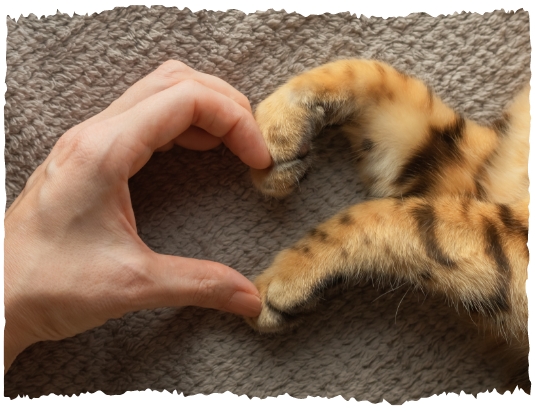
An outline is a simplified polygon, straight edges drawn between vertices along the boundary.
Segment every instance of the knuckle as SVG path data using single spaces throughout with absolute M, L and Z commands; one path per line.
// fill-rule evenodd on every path
M 201 302 L 213 302 L 218 299 L 218 297 L 216 281 L 212 278 L 205 277 L 199 281 L 196 292 L 194 296 L 194 301 Z
M 121 291 L 122 300 L 120 305 L 127 310 L 143 307 L 148 296 L 154 285 L 154 280 L 151 273 L 147 259 L 142 256 L 136 257 L 130 256 L 120 263 L 120 267 L 117 274 L 118 282 L 116 289 Z
M 70 129 L 60 137 L 56 142 L 54 146 L 56 150 L 62 149 L 66 146 L 68 141 L 76 134 L 76 130 Z
M 224 306 L 227 301 L 230 297 L 226 296 L 222 286 L 224 281 L 224 274 L 217 265 L 214 265 L 209 268 L 207 272 L 198 282 L 196 291 L 193 299 L 197 304 L 205 306 L 206 305 L 218 309 Z
M 49 164 L 43 163 L 38 166 L 30 176 L 26 182 L 25 186 L 23 188 L 22 193 L 27 192 L 31 190 L 38 182 L 46 172 L 48 165 Z
M 107 161 L 105 151 L 99 144 L 100 138 L 102 131 L 97 125 L 89 125 L 89 126 L 79 129 L 69 135 L 62 136 L 54 148 L 54 155 L 50 160 L 45 171 L 50 172 L 66 167 L 72 171 L 81 172 L 87 177 L 98 175 L 104 176 L 113 170 L 116 165 L 113 161 Z
M 251 108 L 250 103 L 247 97 L 240 93 L 235 101 L 243 107 L 251 111 Z
M 184 63 L 180 61 L 174 60 L 168 60 L 162 64 L 158 67 L 157 72 L 165 77 L 169 77 L 173 78 L 180 75 L 194 71 Z
M 192 79 L 186 79 L 182 81 L 181 81 L 179 85 L 179 86 L 183 92 L 190 91 L 192 91 L 198 88 L 199 84 L 196 80 Z
M 78 131 L 70 136 L 60 147 L 61 150 L 65 152 L 64 154 L 68 155 L 69 159 L 79 162 L 85 163 L 89 161 L 93 158 L 96 151 L 96 148 L 92 141 L 95 134 L 93 127 L 89 126 Z

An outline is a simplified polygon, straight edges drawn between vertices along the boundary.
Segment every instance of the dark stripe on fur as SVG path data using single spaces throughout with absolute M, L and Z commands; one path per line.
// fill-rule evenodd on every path
M 461 209 L 463 218 L 467 219 L 470 210 L 471 202 L 471 198 L 469 197 L 464 197 L 461 202 Z
M 504 113 L 502 117 L 492 123 L 492 127 L 498 135 L 499 136 L 503 136 L 508 132 L 510 125 L 510 117 L 508 113 Z
M 308 254 L 310 253 L 310 249 L 307 245 L 303 244 L 296 244 L 291 247 L 290 248 L 290 249 L 295 251 L 305 253 L 303 254 Z
M 452 124 L 442 128 L 430 127 L 429 136 L 427 142 L 407 161 L 395 182 L 396 186 L 403 186 L 410 182 L 414 182 L 404 195 L 413 195 L 417 196 L 426 194 L 433 185 L 439 171 L 444 165 L 456 162 L 461 158 L 461 153 L 459 149 L 459 142 L 462 140 L 466 124 L 464 117 L 458 116 Z
M 475 179 L 474 184 L 475 182 L 476 194 L 475 192 L 476 198 L 481 200 L 485 199 L 487 195 L 486 191 L 479 180 L 480 179 Z
M 328 234 L 325 231 L 315 228 L 311 230 L 310 229 L 309 235 L 314 238 L 318 238 L 321 242 L 326 242 L 328 238 Z
M 509 205 L 503 204 L 498 204 L 499 215 L 500 219 L 506 228 L 513 232 L 521 235 L 525 237 L 527 243 L 528 235 L 528 227 L 524 225 L 521 221 L 514 217 L 511 209 Z
M 481 182 L 488 182 L 488 169 L 490 165 L 491 167 L 493 157 L 496 155 L 497 151 L 495 148 L 484 160 L 480 165 L 477 170 L 474 176 L 474 180 L 476 191 L 475 195 L 477 199 L 485 200 L 487 196 L 486 190 L 485 190 Z
M 510 273 L 510 264 L 508 259 L 504 251 L 501 243 L 501 239 L 498 230 L 493 222 L 487 219 L 486 222 L 486 230 L 485 234 L 486 246 L 485 250 L 488 256 L 492 257 L 496 264 L 500 273 Z
M 448 126 L 443 128 L 439 128 L 431 127 L 431 138 L 437 142 L 441 142 L 446 144 L 450 149 L 451 155 L 458 151 L 458 143 L 462 140 L 466 124 L 465 125 L 465 120 L 462 116 L 458 116 L 452 124 Z
M 374 148 L 375 144 L 372 140 L 365 138 L 362 142 L 361 149 L 364 151 L 370 151 Z
M 509 303 L 509 299 L 505 289 L 500 289 L 500 290 L 497 294 L 490 298 L 490 303 L 494 310 L 497 311 L 508 311 L 510 308 Z
M 428 204 L 426 204 L 416 208 L 412 212 L 413 217 L 416 219 L 420 237 L 426 251 L 427 256 L 440 264 L 449 268 L 456 268 L 456 263 L 443 253 L 439 246 L 436 235 L 436 219 L 435 212 L 432 206 Z
M 419 273 L 420 278 L 426 282 L 428 282 L 432 280 L 433 279 L 433 275 L 428 271 L 424 271 Z
M 501 291 L 487 298 L 476 299 L 468 300 L 466 299 L 462 300 L 462 304 L 469 312 L 484 315 L 491 316 L 499 312 L 507 311 L 509 309 L 508 298 Z
M 339 220 L 340 224 L 348 226 L 353 224 L 354 222 L 354 221 L 350 214 L 346 212 L 341 215 Z
M 498 290 L 496 295 L 492 297 L 493 303 L 497 309 L 502 311 L 509 310 L 509 300 L 508 295 L 509 285 L 511 278 L 511 270 L 509 260 L 504 251 L 499 231 L 494 223 L 487 219 L 486 222 L 485 238 L 486 244 L 485 251 L 488 256 L 493 259 L 498 271 Z

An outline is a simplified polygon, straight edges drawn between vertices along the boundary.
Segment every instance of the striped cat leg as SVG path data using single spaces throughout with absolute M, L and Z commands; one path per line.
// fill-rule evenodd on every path
M 388 65 L 376 61 L 356 60 L 343 60 L 321 66 L 293 78 L 260 103 L 255 112 L 255 116 L 273 159 L 273 166 L 266 170 L 252 170 L 253 182 L 263 193 L 276 197 L 284 197 L 292 191 L 314 160 L 314 139 L 326 125 L 348 124 L 352 131 L 356 131 L 359 125 L 369 122 L 371 116 L 384 105 L 396 107 L 419 113 L 422 107 L 428 107 L 432 95 L 424 84 L 398 72 Z M 406 113 L 397 111 L 395 115 L 407 118 Z M 412 140 L 419 139 L 412 130 Z M 423 123 L 428 123 L 424 115 Z M 407 116 L 414 116 L 411 111 Z M 407 88 L 413 91 L 407 93 Z
M 253 181 L 259 190 L 270 196 L 284 197 L 292 191 L 314 161 L 314 139 L 326 125 L 341 124 L 343 133 L 349 138 L 356 153 L 361 176 L 374 196 L 426 195 L 433 193 L 470 193 L 477 195 L 482 189 L 479 179 L 484 165 L 500 143 L 499 128 L 482 127 L 458 114 L 446 105 L 421 81 L 408 76 L 381 62 L 362 60 L 342 60 L 318 67 L 292 79 L 258 105 L 255 115 L 273 159 L 273 166 L 265 170 L 252 170 Z
M 314 160 L 314 139 L 326 125 L 345 124 L 344 130 L 351 140 L 356 151 L 362 153 L 372 150 L 376 167 L 369 173 L 374 175 L 383 174 L 390 176 L 392 167 L 397 170 L 402 166 L 404 160 L 424 142 L 431 127 L 440 130 L 453 127 L 459 120 L 455 113 L 441 102 L 422 82 L 399 72 L 384 63 L 364 60 L 341 60 L 314 69 L 293 78 L 260 103 L 256 110 L 255 115 L 273 160 L 273 166 L 266 170 L 252 170 L 253 182 L 262 192 L 275 197 L 282 197 L 290 193 Z
M 299 318 L 299 314 L 313 306 L 325 288 L 342 280 L 358 280 L 372 275 L 396 283 L 407 283 L 430 292 L 439 292 L 445 295 L 454 303 L 462 306 L 485 319 L 506 337 L 516 336 L 524 339 L 527 331 L 527 309 L 525 285 L 528 256 L 527 245 L 527 203 L 509 206 L 486 203 L 469 198 L 440 198 L 430 201 L 413 197 L 405 200 L 391 198 L 369 201 L 355 205 L 320 225 L 290 248 L 281 252 L 270 267 L 255 280 L 263 301 L 263 309 L 259 317 L 247 321 L 256 329 L 267 332 L 277 331 L 289 327 Z

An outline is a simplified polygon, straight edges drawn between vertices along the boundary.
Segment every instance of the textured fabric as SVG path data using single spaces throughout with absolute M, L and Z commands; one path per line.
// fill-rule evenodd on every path
M 253 106 L 293 75 L 328 61 L 350 57 L 377 58 L 424 79 L 447 103 L 474 119 L 487 123 L 498 117 L 503 106 L 531 77 L 528 12 L 453 15 L 434 18 L 425 14 L 412 14 L 403 18 L 361 18 L 348 14 L 308 16 L 271 11 L 246 15 L 240 11 L 195 13 L 174 8 L 134 6 L 87 16 L 57 15 L 39 19 L 32 15 L 15 21 L 8 18 L 6 118 L 6 188 L 9 207 L 34 169 L 44 160 L 59 136 L 72 126 L 102 110 L 132 84 L 168 59 L 179 59 L 198 70 L 221 77 L 249 97 Z M 185 394 L 226 392 L 262 397 L 288 393 L 295 397 L 340 395 L 358 400 L 400 402 L 445 392 L 482 392 L 500 386 L 502 379 L 497 361 L 485 355 L 481 347 L 485 335 L 462 318 L 438 296 L 417 294 L 364 283 L 351 287 L 323 303 L 299 328 L 281 335 L 257 335 L 237 316 L 200 308 L 162 309 L 133 313 L 65 341 L 37 343 L 19 356 L 5 378 L 5 396 L 83 393 L 99 390 L 112 395 L 134 390 L 176 390 Z M 280 249 L 288 246 L 314 225 L 346 206 L 363 199 L 362 188 L 352 166 L 346 141 L 333 137 L 322 142 L 324 154 L 297 192 L 283 200 L 267 199 L 253 190 L 246 166 L 225 148 L 201 153 L 177 148 L 157 155 L 129 182 L 140 236 L 156 252 L 215 260 L 231 266 L 251 278 L 266 268 Z

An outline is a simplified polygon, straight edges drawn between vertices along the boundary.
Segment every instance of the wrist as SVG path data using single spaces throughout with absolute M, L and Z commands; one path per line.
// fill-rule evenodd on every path
M 28 310 L 21 304 L 16 303 L 16 299 L 5 281 L 4 304 L 5 309 L 4 346 L 4 374 L 6 373 L 17 356 L 28 347 L 39 340 L 38 338 L 33 335 L 32 330 L 24 326 L 24 320 L 27 320 Z
M 4 374 L 6 373 L 17 356 L 29 346 L 38 341 L 38 339 L 33 337 L 29 334 L 25 333 L 19 326 L 13 315 L 12 307 L 6 299 L 5 304 L 5 317 L 4 340 Z
M 20 266 L 17 262 L 22 260 L 15 250 L 22 249 L 18 244 L 13 245 L 13 239 L 10 235 L 6 234 L 4 244 L 4 316 L 5 320 L 4 331 L 4 374 L 6 373 L 17 356 L 29 346 L 39 340 L 31 335 L 33 334 L 24 331 L 29 328 L 23 326 L 29 319 L 29 308 L 23 302 L 26 298 L 21 291 L 26 288 L 16 280 L 24 276 L 24 267 Z M 5 222 L 6 232 L 7 232 L 11 223 L 10 219 L 6 218 Z
M 24 344 L 22 340 L 18 339 L 16 335 L 8 324 L 7 319 L 4 332 L 4 374 L 6 374 L 16 357 L 26 348 L 31 344 Z

